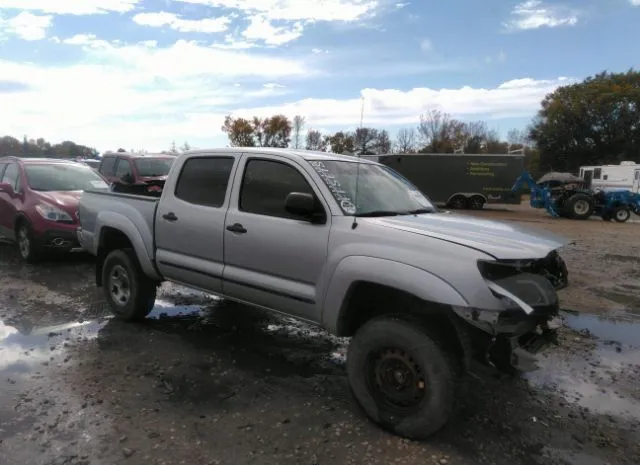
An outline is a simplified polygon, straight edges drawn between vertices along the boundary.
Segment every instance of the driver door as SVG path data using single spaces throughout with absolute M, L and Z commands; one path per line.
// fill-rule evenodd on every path
M 309 174 L 296 162 L 274 155 L 244 155 L 241 160 L 238 173 L 225 223 L 224 238 L 224 257 L 223 290 L 225 295 L 275 310 L 279 310 L 312 321 L 319 319 L 317 287 L 326 262 L 331 219 L 330 211 Z M 326 224 L 313 224 L 305 219 L 298 218 L 285 210 L 285 197 L 293 191 L 313 194 L 326 213 Z

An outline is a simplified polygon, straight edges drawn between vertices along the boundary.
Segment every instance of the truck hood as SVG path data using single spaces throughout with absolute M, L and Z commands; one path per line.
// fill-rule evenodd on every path
M 443 212 L 427 214 L 406 216 L 371 218 L 366 218 L 366 220 L 384 227 L 405 231 L 451 242 L 482 251 L 498 259 L 532 259 L 545 258 L 550 252 L 570 243 L 566 238 L 544 231 L 540 231 L 502 222 L 481 219 L 474 217 Z

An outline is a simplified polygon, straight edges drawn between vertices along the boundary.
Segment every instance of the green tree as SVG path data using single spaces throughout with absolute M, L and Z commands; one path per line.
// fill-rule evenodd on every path
M 355 136 L 353 133 L 340 131 L 328 137 L 328 140 L 331 152 L 339 154 L 346 154 L 344 153 L 352 154 L 355 152 L 356 142 Z
M 594 165 L 619 162 L 623 160 L 631 160 L 640 161 L 640 72 L 632 69 L 624 73 L 613 73 L 603 72 L 587 78 L 583 82 L 560 87 L 545 97 L 541 104 L 541 108 L 529 132 L 529 138 L 534 141 L 540 152 L 540 165 L 543 170 L 570 171 L 576 172 L 581 165 Z

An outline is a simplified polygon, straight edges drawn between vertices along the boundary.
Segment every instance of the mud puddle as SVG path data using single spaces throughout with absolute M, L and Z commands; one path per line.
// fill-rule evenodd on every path
M 0 321 L 0 396 L 3 400 L 0 404 L 0 444 L 6 435 L 30 428 L 33 418 L 20 417 L 17 411 L 20 406 L 34 401 L 23 393 L 36 380 L 46 379 L 50 369 L 61 368 L 70 361 L 66 351 L 77 341 L 91 339 L 97 337 L 99 331 L 107 321 L 93 321 L 75 322 L 37 328 L 26 325 L 30 330 L 23 332 L 15 327 Z
M 561 344 L 567 350 L 562 352 L 552 350 L 541 361 L 541 369 L 525 376 L 534 387 L 552 389 L 561 394 L 568 402 L 577 404 L 595 414 L 606 415 L 635 422 L 640 421 L 640 337 L 640 320 L 631 319 L 621 320 L 607 319 L 593 315 L 577 314 L 564 314 L 565 325 L 572 331 Z

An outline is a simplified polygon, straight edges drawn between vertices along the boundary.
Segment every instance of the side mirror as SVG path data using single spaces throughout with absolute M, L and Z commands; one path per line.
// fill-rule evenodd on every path
M 324 213 L 318 210 L 315 199 L 312 194 L 296 192 L 292 192 L 287 195 L 285 202 L 285 209 L 287 212 L 297 216 L 308 218 L 312 223 L 324 223 L 326 220 Z
M 0 183 L 0 193 L 5 193 L 13 196 L 14 192 L 13 188 L 10 184 L 6 183 Z

